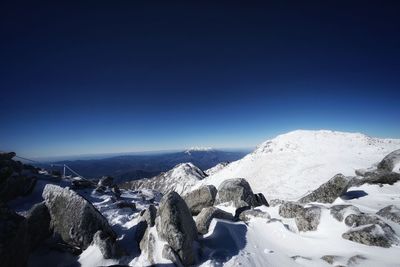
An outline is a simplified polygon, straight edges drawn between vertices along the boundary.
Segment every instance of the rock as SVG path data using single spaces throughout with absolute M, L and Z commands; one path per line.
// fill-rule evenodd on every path
M 140 221 L 139 221 L 137 225 L 136 225 L 134 229 L 135 233 L 135 238 L 136 242 L 139 246 L 140 248 L 140 244 L 142 240 L 144 237 L 146 231 L 148 227 L 148 225 L 146 221 L 142 220 Z
M 16 154 L 15 152 L 14 152 L 0 152 L 0 160 L 10 160 L 17 155 Z
M 347 262 L 348 266 L 352 266 L 359 265 L 360 262 L 367 259 L 367 258 L 361 255 L 355 255 L 351 257 L 350 257 Z
M 16 213 L 10 209 L 4 204 L 0 202 L 0 252 L 1 266 L 8 266 L 13 267 L 26 266 L 29 255 L 30 249 L 30 245 L 29 234 L 26 219 Z
M 376 224 L 370 224 L 352 229 L 342 235 L 343 238 L 355 242 L 370 246 L 390 247 L 393 243 L 393 237 L 387 235 L 380 225 Z
M 360 210 L 356 207 L 351 205 L 335 205 L 330 208 L 330 213 L 335 219 L 339 221 L 343 221 L 344 218 L 351 214 L 360 214 Z
M 330 255 L 325 255 L 320 258 L 330 264 L 333 264 L 335 260 L 336 256 Z
M 49 211 L 44 202 L 42 202 L 33 206 L 26 217 L 27 221 L 28 232 L 29 232 L 30 245 L 31 251 L 38 246 L 44 241 L 51 236 L 52 232 L 50 226 L 50 222 L 51 220 Z
M 365 175 L 362 179 L 358 179 L 353 182 L 354 187 L 355 186 L 360 186 L 364 184 L 387 184 L 392 185 L 398 181 L 400 180 L 400 174 L 398 173 L 393 172 L 377 171 L 373 171 L 375 172 L 370 172 L 366 174 Z
M 392 152 L 386 156 L 384 158 L 378 165 L 378 169 L 381 170 L 388 172 L 390 172 L 394 171 L 394 168 L 396 164 L 400 162 L 400 149 L 399 149 Z
M 95 233 L 95 234 L 93 238 L 93 244 L 97 245 L 99 248 L 102 254 L 105 259 L 117 258 L 121 256 L 123 254 L 120 248 L 117 243 L 115 238 L 109 235 L 104 233 L 104 232 L 100 230 Z
M 178 267 L 183 267 L 183 266 L 180 260 L 178 255 L 175 252 L 169 245 L 165 244 L 162 251 L 162 257 L 171 261 Z
M 300 204 L 296 202 L 292 202 L 288 201 L 289 202 L 283 202 L 279 207 L 279 215 L 285 218 L 292 218 L 296 217 L 297 214 L 303 211 L 304 207 Z
M 55 232 L 59 234 L 64 241 L 69 244 L 75 246 L 85 249 L 90 245 L 96 232 L 100 230 L 110 237 L 115 238 L 116 235 L 104 217 L 96 209 L 92 204 L 75 192 L 67 188 L 62 188 L 58 186 L 50 184 L 47 184 L 44 189 L 42 194 L 51 217 L 51 225 Z
M 150 204 L 148 209 L 144 210 L 143 214 L 141 214 L 142 218 L 146 221 L 149 226 L 149 227 L 153 227 L 155 224 L 155 220 L 157 215 L 157 211 L 156 207 L 152 204 Z
M 98 185 L 95 190 L 96 193 L 104 194 L 106 190 L 106 187 L 104 186 Z
M 245 179 L 241 178 L 237 178 L 233 179 L 229 179 L 222 182 L 218 189 L 218 192 L 216 198 L 215 204 L 219 204 L 229 202 L 233 204 L 237 208 L 242 206 L 242 203 L 247 203 L 246 205 L 250 206 L 254 206 L 257 204 L 252 190 L 249 184 Z
M 378 215 L 392 221 L 397 223 L 400 224 L 400 208 L 394 205 L 390 205 L 378 211 L 377 214 Z
M 271 218 L 269 214 L 266 212 L 256 209 L 251 209 L 249 210 L 244 211 L 239 215 L 239 219 L 242 221 L 247 222 L 251 220 L 251 219 L 255 217 L 260 218 L 269 219 Z
M 121 194 L 121 192 L 118 186 L 117 185 L 113 185 L 111 189 L 111 190 L 117 198 L 120 198 Z
M 3 181 L 0 186 L 0 203 L 1 201 L 5 203 L 16 198 L 21 196 L 25 196 L 31 193 L 33 189 L 36 184 L 37 180 L 35 177 L 29 177 L 21 175 L 13 175 L 3 180 Z
M 269 205 L 266 199 L 262 193 L 257 193 L 253 195 L 255 196 L 254 197 L 256 202 L 256 206 L 260 206 L 263 205 L 269 207 Z
M 277 206 L 285 202 L 284 200 L 276 199 L 272 199 L 273 200 L 270 200 L 269 204 L 272 208 L 273 207 Z
M 98 186 L 111 187 L 113 183 L 114 178 L 110 176 L 104 176 L 99 180 L 98 185 Z
M 147 256 L 147 259 L 152 265 L 156 263 L 155 262 L 154 256 L 156 244 L 156 240 L 153 233 L 148 230 L 151 228 L 147 228 L 144 234 L 143 238 L 140 243 L 140 245 L 141 253 L 142 253 Z
M 208 208 L 204 208 L 196 218 L 196 225 L 197 231 L 201 234 L 206 234 L 208 231 L 209 226 L 213 218 L 214 219 L 221 219 L 233 221 L 235 219 L 234 218 L 231 213 L 229 213 L 215 207 L 206 207 Z
M 317 230 L 318 225 L 319 225 L 321 213 L 321 208 L 314 206 L 312 207 L 304 208 L 301 212 L 297 213 L 295 219 L 296 224 L 299 231 L 313 231 Z
M 217 189 L 212 185 L 205 185 L 189 193 L 183 197 L 192 214 L 192 215 L 196 215 L 200 213 L 203 208 L 213 206 L 216 197 L 217 191 Z
M 159 236 L 166 241 L 179 256 L 184 265 L 192 265 L 196 263 L 197 259 L 195 249 L 193 245 L 194 241 L 198 239 L 196 226 L 188 207 L 183 199 L 176 192 L 172 191 L 163 197 L 159 205 L 159 223 L 157 229 Z
M 245 211 L 248 210 L 250 210 L 252 207 L 248 205 L 248 204 L 243 201 L 242 200 L 243 204 L 238 205 L 240 206 L 235 210 L 234 220 L 239 220 L 240 214 Z
M 71 188 L 74 189 L 80 189 L 91 188 L 95 188 L 96 186 L 97 185 L 93 182 L 89 180 L 83 179 L 76 179 L 71 182 L 72 184 Z
M 345 193 L 351 185 L 352 177 L 346 177 L 341 174 L 337 174 L 327 182 L 323 184 L 318 188 L 306 196 L 300 199 L 299 202 L 302 203 L 316 202 L 325 203 L 332 203 L 336 199 Z
M 118 201 L 115 203 L 117 207 L 121 209 L 126 208 L 133 209 L 131 210 L 136 210 L 136 204 L 132 202 L 124 201 Z

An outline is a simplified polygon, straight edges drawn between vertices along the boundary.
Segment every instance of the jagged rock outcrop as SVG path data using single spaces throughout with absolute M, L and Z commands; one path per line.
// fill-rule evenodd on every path
M 52 233 L 50 225 L 51 217 L 48 209 L 44 202 L 42 202 L 33 206 L 26 217 L 29 236 L 30 242 L 30 247 L 32 250 L 42 243 L 44 241 L 51 236 Z
M 356 186 L 360 186 L 364 184 L 385 184 L 392 185 L 400 180 L 400 173 L 382 171 L 376 170 L 377 171 L 373 171 L 365 173 L 363 178 L 355 180 L 353 180 L 352 185 Z
M 0 203 L 0 266 L 15 267 L 26 266 L 30 251 L 30 242 L 28 229 L 27 222 L 25 218 L 19 215 L 10 209 L 4 204 Z
M 193 243 L 198 239 L 196 225 L 188 208 L 184 200 L 176 192 L 172 191 L 163 197 L 159 205 L 159 223 L 156 223 L 158 235 L 168 243 L 175 252 L 179 255 L 180 259 L 185 266 L 195 264 L 197 260 L 197 254 Z
M 208 229 L 213 218 L 218 219 L 230 220 L 230 221 L 234 220 L 234 218 L 231 213 L 229 213 L 215 207 L 208 207 L 206 208 L 205 208 L 200 212 L 196 218 L 196 225 L 197 231 L 201 234 L 206 234 L 208 231 Z
M 153 227 L 155 225 L 155 221 L 157 214 L 157 210 L 156 208 L 152 203 L 147 209 L 143 210 L 143 213 L 141 213 L 142 219 L 143 220 L 146 222 L 149 227 Z
M 117 258 L 123 255 L 123 253 L 121 249 L 118 245 L 114 238 L 100 230 L 98 231 L 97 231 L 93 237 L 93 244 L 94 244 L 99 247 L 100 250 L 102 254 L 105 259 L 116 258 Z
M 321 209 L 320 207 L 312 206 L 313 207 L 308 207 L 303 209 L 299 212 L 296 215 L 295 220 L 297 227 L 299 231 L 315 231 L 317 228 L 319 224 L 321 215 Z
M 154 234 L 150 229 L 152 228 L 147 227 L 147 229 L 146 229 L 142 239 L 140 242 L 140 249 L 142 254 L 145 255 L 150 264 L 155 264 L 154 257 L 155 250 L 156 244 L 156 239 Z
M 271 217 L 268 213 L 257 209 L 248 209 L 250 210 L 246 210 L 240 213 L 239 218 L 240 220 L 244 222 L 248 222 L 253 218 L 259 218 L 270 219 Z
M 381 170 L 388 172 L 396 171 L 400 171 L 398 170 L 394 170 L 395 166 L 400 162 L 400 149 L 399 149 L 392 152 L 383 158 L 381 162 L 378 165 L 378 169 Z
M 330 208 L 330 213 L 335 219 L 339 221 L 343 221 L 348 215 L 353 214 L 360 214 L 360 210 L 356 207 L 352 205 L 335 205 Z
M 51 217 L 51 226 L 55 232 L 59 234 L 66 243 L 85 249 L 90 245 L 96 232 L 100 230 L 107 236 L 114 240 L 117 237 L 108 222 L 92 204 L 75 192 L 67 188 L 62 188 L 58 186 L 50 184 L 47 184 L 44 189 L 42 194 Z
M 279 207 L 279 215 L 285 218 L 292 218 L 296 217 L 297 214 L 303 211 L 304 207 L 300 204 L 296 202 L 286 201 L 284 201 Z
M 216 197 L 217 191 L 217 189 L 212 185 L 206 185 L 192 191 L 184 196 L 183 197 L 192 214 L 192 215 L 196 215 L 200 213 L 203 208 L 213 206 Z
M 261 206 L 263 205 L 269 207 L 269 204 L 265 197 L 262 193 L 256 193 L 255 195 L 254 193 L 255 202 L 256 202 L 255 206 Z
M 37 181 L 38 180 L 34 177 L 30 177 L 22 175 L 13 175 L 4 179 L 2 183 L 0 185 L 0 201 L 7 202 L 16 198 L 20 196 L 24 196 L 29 195 L 32 191 Z
M 345 218 L 345 224 L 353 228 L 342 235 L 343 238 L 366 245 L 373 246 L 389 247 L 393 244 L 398 244 L 399 240 L 392 228 L 382 220 L 375 216 L 367 214 L 351 214 Z
M 241 178 L 237 178 L 233 179 L 229 179 L 222 182 L 218 188 L 218 192 L 216 197 L 215 204 L 227 203 L 231 203 L 237 208 L 245 206 L 256 206 L 257 204 L 255 199 L 254 194 L 249 184 L 245 179 Z
M 104 176 L 101 178 L 100 179 L 98 183 L 98 186 L 111 187 L 113 184 L 114 178 L 110 176 Z
M 394 205 L 390 205 L 378 211 L 376 214 L 387 219 L 397 223 L 400 224 L 400 208 Z
M 162 251 L 162 257 L 166 259 L 170 260 L 178 267 L 182 267 L 183 265 L 179 258 L 179 257 L 173 249 L 167 244 L 165 244 Z
M 331 203 L 337 198 L 344 194 L 351 185 L 351 180 L 352 182 L 353 177 L 347 177 L 341 174 L 337 174 L 327 182 L 323 184 L 318 188 L 306 196 L 299 200 L 300 203 L 319 202 L 324 203 Z

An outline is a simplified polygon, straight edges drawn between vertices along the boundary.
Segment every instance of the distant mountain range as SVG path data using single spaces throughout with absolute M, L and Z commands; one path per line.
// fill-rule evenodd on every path
M 229 162 L 239 160 L 251 150 L 232 150 L 226 151 L 209 148 L 192 148 L 184 151 L 149 154 L 129 155 L 124 155 L 98 159 L 68 160 L 52 162 L 54 164 L 66 164 L 71 168 L 86 178 L 98 178 L 104 175 L 110 175 L 114 177 L 118 183 L 127 181 L 153 177 L 161 173 L 169 170 L 178 164 L 187 162 L 191 162 L 197 166 L 202 170 L 208 169 L 222 162 Z M 55 167 L 52 169 L 61 170 L 61 167 Z

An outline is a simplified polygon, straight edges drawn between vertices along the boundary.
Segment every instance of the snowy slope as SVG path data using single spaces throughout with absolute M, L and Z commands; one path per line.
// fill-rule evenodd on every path
M 263 143 L 253 152 L 242 159 L 232 163 L 205 179 L 201 183 L 218 185 L 227 178 L 241 177 L 246 178 L 255 191 L 264 193 L 267 199 L 296 199 L 330 179 L 335 174 L 353 175 L 356 169 L 369 167 L 378 162 L 386 155 L 392 151 L 400 148 L 400 139 L 384 139 L 372 138 L 360 133 L 349 133 L 323 130 L 317 131 L 297 130 L 276 137 Z
M 187 191 L 206 177 L 206 174 L 192 163 L 183 163 L 177 165 L 169 171 L 161 174 L 150 179 L 144 179 L 125 183 L 122 187 L 124 188 L 139 189 L 153 189 L 163 193 L 166 193 L 170 191 L 175 191 L 180 194 Z
M 229 164 L 229 162 L 222 162 L 218 164 L 213 167 L 208 169 L 204 171 L 208 176 L 212 175 L 218 172 L 223 169 L 223 168 Z

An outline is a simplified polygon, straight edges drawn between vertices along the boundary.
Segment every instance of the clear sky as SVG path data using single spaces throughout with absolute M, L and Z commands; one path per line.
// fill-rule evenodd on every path
M 173 149 L 195 146 L 234 147 L 251 147 L 277 134 L 297 129 L 327 129 L 362 132 L 374 136 L 400 138 L 400 1 L 205 1 L 76 1 L 27 2 L 9 1 L 16 4 L 1 4 L 0 81 L 0 150 L 11 150 L 26 156 L 40 156 Z

